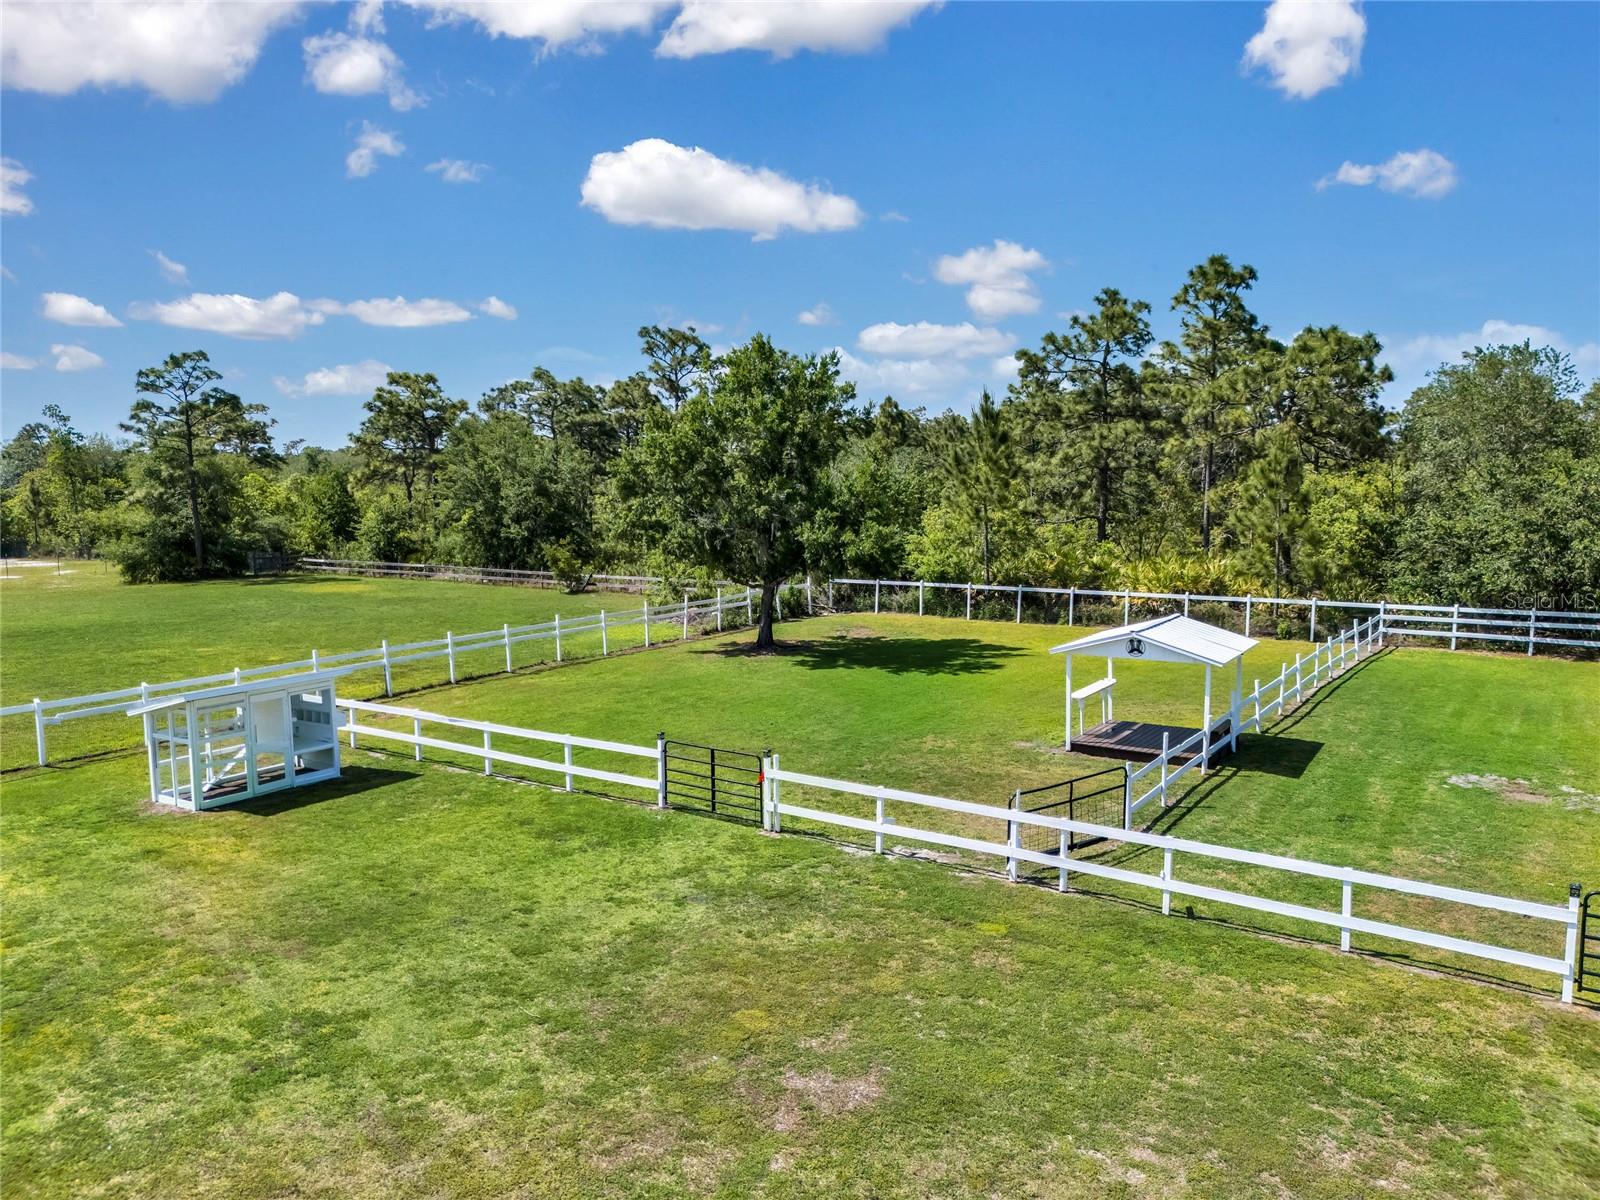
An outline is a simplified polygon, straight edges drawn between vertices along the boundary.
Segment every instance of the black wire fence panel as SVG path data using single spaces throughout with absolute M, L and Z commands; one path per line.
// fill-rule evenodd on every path
M 668 806 L 702 811 L 724 818 L 761 823 L 763 759 L 755 753 L 669 740 L 665 743 L 666 793 Z

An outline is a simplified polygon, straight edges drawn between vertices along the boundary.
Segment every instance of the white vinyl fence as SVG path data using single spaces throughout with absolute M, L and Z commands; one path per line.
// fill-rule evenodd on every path
M 764 828 L 781 833 L 785 816 L 873 835 L 875 852 L 884 853 L 884 838 L 923 843 L 1002 859 L 1013 881 L 1022 862 L 1055 870 L 1059 890 L 1067 891 L 1072 874 L 1083 874 L 1159 891 L 1164 915 L 1170 913 L 1173 894 L 1305 921 L 1339 930 L 1341 950 L 1350 950 L 1351 934 L 1361 933 L 1517 966 L 1559 977 L 1562 1002 L 1571 1003 L 1576 962 L 1579 913 L 1578 886 L 1573 884 L 1566 905 L 1521 900 L 1338 866 L 913 792 L 822 777 L 783 769 L 776 754 L 765 760 Z M 1560 925 L 1565 935 L 1561 956 L 1542 955 L 1359 916 L 1354 913 L 1355 890 L 1358 886 L 1506 913 Z M 1178 877 L 1179 856 L 1213 859 L 1324 879 L 1340 886 L 1338 908 L 1313 907 L 1182 880 Z M 886 818 L 886 801 L 1002 822 L 1009 833 L 1004 842 L 911 826 Z M 1068 837 L 1072 833 L 1161 850 L 1164 862 L 1158 876 L 1089 859 L 1068 857 Z M 874 800 L 876 813 L 869 819 L 783 800 L 784 783 L 827 793 Z M 1023 824 L 1056 831 L 1060 846 L 1053 852 L 1025 849 L 1020 843 Z
M 666 747 L 664 735 L 659 735 L 655 747 L 550 732 L 435 713 L 414 708 L 343 699 L 335 701 L 347 716 L 342 728 L 352 750 L 358 747 L 358 737 L 410 746 L 416 760 L 422 761 L 424 747 L 459 754 L 481 760 L 484 775 L 492 774 L 497 763 L 561 776 L 566 790 L 573 791 L 576 778 L 646 791 L 660 807 L 666 807 Z M 578 749 L 648 759 L 654 764 L 649 775 L 634 775 L 575 761 Z M 560 745 L 562 758 L 558 761 L 506 749 L 506 740 Z M 424 733 L 424 726 L 472 732 L 481 735 L 475 743 L 459 742 L 437 734 Z M 411 733 L 362 721 L 363 716 L 411 721 Z M 499 747 L 493 743 L 497 734 L 501 740 Z
M 1208 769 L 1214 752 L 1224 743 L 1236 750 L 1238 734 L 1263 729 L 1263 723 L 1285 714 L 1318 687 L 1344 674 L 1382 647 L 1385 635 L 1381 616 L 1375 615 L 1330 638 L 1290 664 L 1284 663 L 1279 676 L 1264 683 L 1256 678 L 1253 691 L 1243 696 L 1237 719 L 1226 713 L 1208 729 L 1202 729 L 1173 746 L 1165 734 L 1160 756 L 1136 769 L 1128 764 L 1124 811 L 1124 828 L 1132 828 L 1133 817 L 1146 805 L 1157 800 L 1166 808 L 1169 789 L 1192 768 Z M 1148 780 L 1148 790 L 1139 791 L 1142 782 Z M 1180 757 L 1188 760 L 1174 765 Z
M 922 615 L 952 615 L 1013 618 L 1018 623 L 1035 618 L 1029 607 L 1044 601 L 1048 620 L 1057 621 L 1064 606 L 1066 625 L 1073 626 L 1090 606 L 1113 617 L 1119 609 L 1124 624 L 1147 612 L 1155 601 L 1166 611 L 1175 603 L 1189 616 L 1191 607 L 1206 608 L 1209 616 L 1232 617 L 1247 636 L 1272 636 L 1272 628 L 1261 629 L 1263 617 L 1275 624 L 1280 609 L 1301 613 L 1306 619 L 1309 640 L 1316 642 L 1318 627 L 1345 610 L 1376 613 L 1390 636 L 1446 640 L 1452 650 L 1465 641 L 1498 643 L 1533 654 L 1538 645 L 1600 650 L 1600 612 L 1516 610 L 1327 599 L 1173 593 L 920 581 L 835 578 L 828 581 L 827 607 L 865 608 L 870 597 L 871 611 L 912 612 Z M 1092 617 L 1085 624 L 1104 623 Z
M 402 643 L 381 642 L 379 647 L 324 655 L 313 649 L 307 658 L 186 679 L 137 685 L 86 695 L 52 699 L 37 698 L 31 703 L 0 708 L 0 717 L 32 715 L 38 764 L 48 763 L 47 728 L 69 721 L 121 713 L 132 705 L 195 688 L 309 670 L 339 667 L 347 674 L 381 671 L 385 696 L 393 693 L 393 668 L 403 664 L 442 659 L 447 663 L 449 681 L 454 684 L 464 655 L 481 672 L 486 661 L 507 672 L 514 669 L 513 647 L 532 642 L 553 642 L 555 662 L 571 657 L 571 638 L 598 633 L 600 656 L 609 655 L 613 633 L 641 626 L 644 647 L 662 643 L 661 626 L 671 626 L 667 640 L 689 638 L 692 629 L 721 630 L 754 624 L 760 594 L 749 587 L 730 592 L 719 590 L 714 596 L 657 607 L 645 602 L 642 608 L 572 617 L 459 635 L 448 632 L 441 638 Z

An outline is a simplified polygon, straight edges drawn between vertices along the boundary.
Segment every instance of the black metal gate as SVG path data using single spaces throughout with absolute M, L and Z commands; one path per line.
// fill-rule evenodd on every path
M 1015 794 L 1015 806 L 1024 811 L 1119 828 L 1123 827 L 1126 769 L 1120 765 L 1050 785 L 1021 791 Z M 1018 835 L 1024 849 L 1059 853 L 1060 838 L 1056 830 L 1022 823 Z M 1068 831 L 1068 852 L 1108 839 L 1074 831 Z
M 670 740 L 665 743 L 666 798 L 669 806 L 696 810 L 731 819 L 761 823 L 762 757 L 754 753 Z
M 1600 993 L 1600 890 L 1592 890 L 1583 896 L 1580 906 L 1577 951 L 1577 961 L 1575 967 L 1575 987 L 1579 992 L 1587 990 Z

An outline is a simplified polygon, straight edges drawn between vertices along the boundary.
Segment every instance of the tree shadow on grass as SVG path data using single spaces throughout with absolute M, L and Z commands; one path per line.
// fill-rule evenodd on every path
M 346 798 L 377 788 L 416 779 L 415 774 L 378 767 L 360 766 L 346 766 L 338 779 L 301 788 L 292 788 L 226 805 L 215 811 L 233 811 L 260 817 L 268 817 L 322 803 Z
M 959 675 L 998 670 L 1009 660 L 1026 652 L 1021 648 L 984 642 L 973 638 L 860 637 L 838 635 L 818 639 L 780 643 L 774 655 L 813 670 L 855 669 L 877 670 L 891 674 Z M 751 652 L 747 646 L 740 644 L 708 648 L 706 652 L 729 656 L 748 656 Z

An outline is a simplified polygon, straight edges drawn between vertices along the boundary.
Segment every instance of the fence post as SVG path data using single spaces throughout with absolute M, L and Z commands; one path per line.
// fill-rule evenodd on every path
M 606 619 L 606 612 L 602 609 L 600 612 L 600 618 L 599 622 L 602 639 L 602 657 L 608 655 L 608 637 Z
M 875 853 L 880 855 L 884 853 L 883 827 L 885 822 L 885 798 L 880 794 L 876 797 L 875 812 L 875 823 L 877 827 L 875 834 Z
M 1381 599 L 1379 605 L 1379 613 L 1378 636 L 1380 648 L 1382 639 L 1386 632 L 1386 600 Z
M 417 739 L 421 739 L 421 725 L 422 723 L 420 718 L 413 718 L 413 736 Z M 419 762 L 422 761 L 423 753 L 423 748 L 419 740 L 414 745 L 414 759 Z
M 1170 733 L 1164 731 L 1162 738 L 1162 749 L 1160 763 L 1160 779 L 1161 801 L 1163 810 L 1168 807 L 1167 777 L 1168 773 Z
M 37 761 L 40 766 L 46 765 L 47 759 L 45 726 L 41 699 L 36 697 L 33 702 L 33 710 L 37 748 Z M 176 780 L 173 784 L 176 788 Z
M 1132 803 L 1132 771 L 1131 764 L 1125 761 L 1124 766 L 1125 775 L 1124 786 L 1124 830 L 1131 829 Z
M 1248 593 L 1245 599 L 1245 615 L 1244 636 L 1250 636 L 1251 628 L 1252 606 L 1252 596 Z
M 835 609 L 834 594 L 834 584 L 831 577 L 828 582 L 828 598 L 827 605 L 830 610 Z
M 1075 595 L 1075 586 L 1069 586 L 1069 607 L 1067 625 L 1070 629 L 1074 623 Z
M 1353 910 L 1353 893 L 1352 882 L 1350 878 L 1351 868 L 1345 868 L 1346 877 L 1342 882 L 1341 912 L 1344 923 L 1340 928 L 1340 950 L 1346 952 L 1350 951 L 1350 928 L 1349 923 Z
M 1452 612 L 1451 629 L 1450 650 L 1456 650 L 1457 644 L 1460 606 L 1457 602 L 1453 607 Z
M 564 763 L 568 770 L 565 776 L 565 790 L 569 792 L 573 791 L 573 776 L 570 769 L 573 765 L 573 744 L 569 741 L 564 743 Z
M 1309 640 L 1315 644 L 1316 638 L 1317 612 L 1317 597 L 1312 597 L 1311 602 Z
M 769 831 L 771 822 L 771 810 L 769 769 L 770 765 L 770 750 L 764 750 L 760 756 L 761 770 L 758 778 L 760 797 L 761 819 L 761 828 L 765 831 Z
M 242 675 L 241 668 L 236 666 L 233 670 L 233 683 L 236 685 L 240 684 L 242 680 Z
M 1191 594 L 1186 591 L 1183 598 L 1183 614 L 1186 618 L 1189 615 L 1190 599 Z
M 687 641 L 689 629 L 689 601 L 690 593 L 686 590 L 684 594 L 682 617 L 682 639 Z
M 1254 680 L 1254 690 L 1253 697 L 1255 709 L 1255 727 L 1258 732 L 1261 730 L 1261 684 L 1258 676 Z
M 1016 623 L 1021 623 L 1022 617 L 1022 605 L 1023 589 L 1020 584 L 1017 588 L 1016 609 Z
M 1536 609 L 1530 609 L 1527 656 L 1531 657 L 1534 653 L 1536 622 Z
M 664 809 L 668 807 L 667 790 L 667 742 L 664 731 L 658 733 L 657 751 L 658 755 L 658 777 L 657 781 L 658 795 L 658 808 Z
M 319 656 L 316 648 L 312 648 L 310 658 L 312 671 L 316 671 L 320 670 Z
M 770 789 L 772 801 L 772 832 L 782 833 L 780 806 L 781 802 L 781 780 L 776 777 L 776 773 L 780 770 L 780 757 L 777 753 L 773 753 L 770 758 L 772 770 L 774 774 L 770 781 Z
M 1569 886 L 1568 909 L 1569 913 L 1564 952 L 1565 970 L 1562 980 L 1561 998 L 1563 1003 L 1572 1003 L 1578 950 L 1577 942 L 1581 885 L 1577 882 L 1571 882 Z
M 745 604 L 747 612 L 747 625 L 754 625 L 752 590 L 747 585 L 746 592 Z
M 559 612 L 554 615 L 554 638 L 556 662 L 560 663 L 562 659 L 561 630 Z
M 919 617 L 924 615 L 925 585 L 925 581 L 918 581 L 918 613 Z
M 447 631 L 446 639 L 447 645 L 447 655 L 449 671 L 449 680 L 453 685 L 456 681 L 456 667 L 455 654 L 452 631 Z
M 505 669 L 508 673 L 512 671 L 512 656 L 511 641 L 509 633 L 509 623 L 503 624 L 503 632 L 505 655 Z
M 1131 598 L 1129 589 L 1125 588 L 1124 605 L 1124 624 L 1128 624 L 1130 620 Z
M 781 622 L 783 618 L 781 598 L 781 585 L 774 590 L 774 609 L 775 619 Z
M 1014 821 L 1008 821 L 1008 848 L 1013 852 L 1007 855 L 1007 876 L 1009 881 L 1013 883 L 1017 882 L 1018 876 L 1018 861 L 1014 853 L 1020 849 L 1020 822 Z
M 1060 830 L 1059 835 L 1058 853 L 1060 865 L 1058 873 L 1058 891 L 1063 893 L 1068 890 L 1068 870 L 1067 863 L 1069 859 L 1069 830 Z
M 881 581 L 875 579 L 874 584 L 874 607 L 873 611 L 875 615 L 880 614 L 881 590 Z
M 722 630 L 723 626 L 723 602 L 722 589 L 719 587 L 716 592 L 716 627 L 719 634 Z M 809 593 L 810 581 L 808 576 L 807 584 L 808 586 L 808 601 L 809 599 Z
M 649 609 L 648 599 L 643 602 L 643 614 L 644 644 L 645 648 L 650 648 L 650 632 Z
M 814 615 L 814 608 L 813 585 L 812 579 L 808 572 L 805 578 L 806 598 L 807 615 Z M 719 607 L 719 618 L 720 616 L 720 605 Z
M 1173 850 L 1169 847 L 1164 849 L 1161 876 L 1162 880 L 1167 883 L 1171 883 L 1173 872 Z M 1164 887 L 1162 891 L 1162 912 L 1164 916 L 1170 915 L 1171 905 L 1171 890 Z
M 385 696 L 392 696 L 392 681 L 390 657 L 387 639 L 383 639 L 381 644 L 384 675 Z
M 1286 661 L 1280 664 L 1278 708 L 1278 716 L 1280 720 L 1284 714 L 1287 683 L 1288 665 Z
M 492 748 L 492 732 L 487 729 L 483 731 L 483 748 L 485 752 L 485 756 L 483 760 L 483 772 L 485 776 L 492 775 L 492 760 L 488 755 Z
M 965 618 L 970 621 L 972 614 L 973 584 L 969 581 L 966 590 L 966 609 Z

